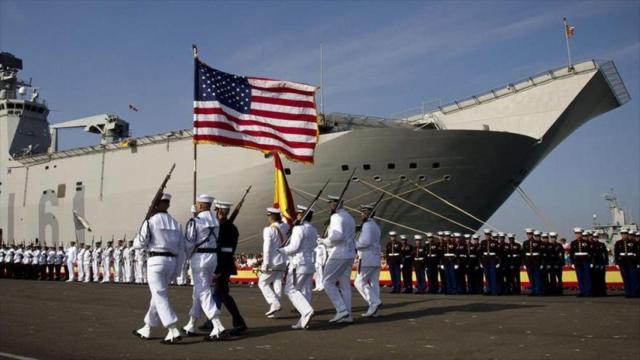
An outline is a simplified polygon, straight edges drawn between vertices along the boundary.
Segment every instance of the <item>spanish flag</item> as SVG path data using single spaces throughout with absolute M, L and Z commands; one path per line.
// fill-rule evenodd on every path
M 274 158 L 275 166 L 274 198 L 274 207 L 280 209 L 282 216 L 287 222 L 292 223 L 295 219 L 295 208 L 292 195 L 288 185 L 280 157 L 277 152 L 272 153 Z
M 564 18 L 565 23 L 565 27 L 566 33 L 567 38 L 572 38 L 574 35 L 575 31 L 575 27 L 570 25 L 566 22 L 566 18 Z

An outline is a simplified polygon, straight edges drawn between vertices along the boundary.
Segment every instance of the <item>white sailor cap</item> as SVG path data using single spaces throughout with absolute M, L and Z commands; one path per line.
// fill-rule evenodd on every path
M 338 202 L 340 199 L 340 197 L 335 195 L 329 195 L 327 196 L 328 200 L 326 201 L 331 202 Z
M 496 237 L 499 235 L 495 232 L 492 232 L 491 235 L 492 237 Z
M 491 230 L 489 229 L 485 229 L 483 230 L 484 234 L 491 234 Z
M 374 206 L 373 204 L 361 204 L 360 207 L 361 210 L 366 210 L 370 211 L 373 210 Z
M 443 235 L 445 236 L 449 236 L 451 235 L 451 231 L 443 231 Z
M 407 239 L 407 236 L 403 234 L 404 235 L 400 235 L 400 239 L 405 240 Z
M 529 234 L 534 232 L 535 231 L 531 228 L 526 228 L 525 231 L 526 234 Z
M 196 213 L 197 211 L 195 205 L 191 205 L 190 210 L 191 213 Z
M 210 204 L 214 201 L 214 197 L 210 195 L 204 194 L 198 195 L 197 202 L 205 203 L 209 203 Z
M 215 200 L 215 207 L 219 209 L 230 209 L 232 205 L 232 203 L 231 202 L 221 201 Z
M 551 237 L 557 237 L 557 233 L 555 232 L 550 232 L 549 235 Z
M 306 206 L 300 205 L 296 205 L 297 210 L 295 211 L 300 212 L 301 212 L 303 213 L 310 209 Z M 313 209 L 311 209 L 310 212 L 313 212 Z
M 433 237 L 433 233 L 429 232 L 427 232 L 426 235 L 427 238 L 431 238 Z
M 540 236 L 541 234 L 541 232 L 537 230 L 536 229 L 533 233 L 534 236 Z
M 395 231 L 389 231 L 388 234 L 390 236 L 397 236 L 397 232 Z
M 515 238 L 515 234 L 511 233 L 508 233 L 507 236 L 508 238 L 513 239 Z
M 622 228 L 620 231 L 621 235 L 623 233 L 629 233 L 629 230 L 626 228 Z
M 549 237 L 548 233 L 544 232 L 540 235 L 542 235 L 542 237 Z
M 266 210 L 269 215 L 272 214 L 281 214 L 281 213 L 280 209 L 272 207 L 268 207 Z
M 581 228 L 577 227 L 573 229 L 574 233 L 583 233 L 583 229 Z
M 454 238 L 455 237 L 457 238 L 461 237 L 461 233 L 456 232 L 452 234 Z
M 472 234 L 472 239 L 476 239 L 475 240 L 479 239 L 479 236 L 475 234 L 473 236 Z
M 466 239 L 470 239 L 471 237 L 471 235 L 469 234 L 464 234 L 464 238 Z
M 591 234 L 589 230 L 583 230 L 582 233 L 584 235 L 589 235 Z
M 439 236 L 441 236 L 445 233 L 442 231 L 438 231 L 437 234 Z
M 161 200 L 170 201 L 172 197 L 173 196 L 169 193 L 163 193 L 161 199 Z
M 505 237 L 505 233 L 503 232 L 499 232 L 498 235 L 500 237 Z
M 421 240 L 423 239 L 422 235 L 418 234 L 417 234 L 415 235 L 414 236 L 414 240 Z

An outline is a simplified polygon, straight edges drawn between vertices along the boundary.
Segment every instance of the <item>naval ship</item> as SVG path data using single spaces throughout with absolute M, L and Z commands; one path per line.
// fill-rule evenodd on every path
M 589 60 L 543 72 L 464 99 L 399 118 L 383 118 L 340 113 L 322 114 L 314 166 L 285 162 L 285 169 L 296 203 L 306 203 L 327 180 L 331 180 L 325 193 L 340 193 L 346 180 L 353 175 L 354 181 L 346 193 L 344 205 L 355 210 L 360 203 L 374 202 L 379 196 L 378 188 L 389 192 L 376 211 L 384 230 L 395 228 L 408 234 L 441 230 L 473 232 L 495 212 L 526 177 L 557 145 L 588 120 L 625 104 L 631 99 L 613 62 Z M 52 124 L 48 122 L 49 107 L 32 85 L 17 78 L 23 61 L 10 53 L 0 53 L 0 228 L 4 243 L 30 243 L 36 238 L 48 244 L 65 244 L 74 239 L 83 242 L 95 239 L 130 238 L 137 232 L 149 204 L 162 179 L 173 163 L 178 164 L 166 190 L 174 195 L 171 211 L 179 221 L 186 221 L 191 215 L 193 171 L 191 129 L 133 138 L 129 136 L 129 123 L 116 115 L 104 114 Z M 249 185 L 253 186 L 236 221 L 241 234 L 239 249 L 260 248 L 260 230 L 266 223 L 265 208 L 273 202 L 273 160 L 257 151 L 234 147 L 199 146 L 197 192 L 213 194 L 217 199 L 237 202 Z M 81 128 L 100 137 L 95 146 L 58 150 L 58 129 Z M 75 231 L 73 210 L 87 219 L 93 232 Z M 328 216 L 320 204 L 314 220 L 321 229 Z

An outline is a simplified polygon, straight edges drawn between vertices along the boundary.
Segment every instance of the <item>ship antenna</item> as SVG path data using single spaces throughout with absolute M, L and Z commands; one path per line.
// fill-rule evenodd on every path
M 323 68 L 324 62 L 323 57 L 324 59 L 323 52 L 323 42 L 321 42 L 320 45 L 320 112 L 323 120 L 324 122 L 324 72 Z

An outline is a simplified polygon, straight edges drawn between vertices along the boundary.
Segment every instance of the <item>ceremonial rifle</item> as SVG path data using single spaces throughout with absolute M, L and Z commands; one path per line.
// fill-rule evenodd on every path
M 327 181 L 319 191 L 315 197 L 312 201 L 303 215 L 300 221 L 301 224 L 312 210 L 313 206 L 316 204 L 320 197 L 322 193 L 328 185 L 330 181 L 331 180 L 327 180 Z M 280 248 L 287 246 L 289 243 L 293 232 L 291 230 L 291 233 L 287 239 L 284 243 Z
M 140 234 L 144 224 L 150 217 L 154 215 L 157 206 L 161 200 L 164 191 L 173 171 L 177 165 L 174 163 L 162 182 L 159 188 L 155 194 L 149 207 L 142 223 L 138 232 Z
M 236 206 L 233 211 L 229 218 L 230 223 L 231 222 L 232 224 L 239 213 L 239 212 L 244 202 L 246 197 L 250 191 L 252 187 L 252 185 L 250 185 L 246 190 L 241 199 Z
M 348 179 L 342 191 L 337 203 L 337 207 L 341 207 L 340 206 L 343 200 L 345 194 L 348 188 L 349 187 L 354 174 L 356 170 L 355 167 Z M 327 236 L 328 227 L 330 223 L 330 216 L 329 218 L 325 223 L 325 228 L 323 232 L 323 238 Z

